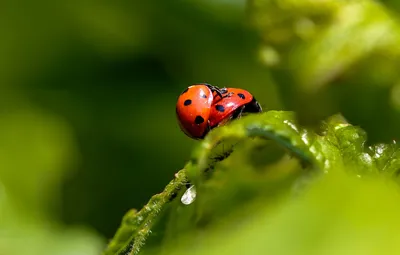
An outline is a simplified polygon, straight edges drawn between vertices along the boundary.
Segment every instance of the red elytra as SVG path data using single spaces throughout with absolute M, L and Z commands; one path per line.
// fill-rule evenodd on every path
M 184 90 L 178 98 L 176 106 L 176 112 L 178 120 L 179 125 L 182 131 L 188 136 L 194 139 L 202 139 L 208 132 L 210 130 L 209 119 L 211 109 L 214 99 L 219 98 L 218 102 L 222 98 L 222 94 L 224 91 L 215 86 L 207 84 L 198 84 L 190 86 L 185 90 Z
M 207 84 L 197 84 L 189 87 L 179 95 L 176 107 L 176 112 L 180 128 L 186 135 L 194 139 L 203 139 L 206 134 L 213 128 L 223 125 L 233 119 L 240 118 L 243 113 L 257 112 L 261 112 L 262 108 L 253 96 L 248 91 L 237 88 L 221 88 Z
M 224 92 L 223 98 L 215 101 L 212 105 L 209 117 L 209 121 L 210 129 L 219 126 L 226 124 L 229 121 L 233 119 L 240 118 L 243 113 L 255 113 L 262 112 L 262 108 L 252 94 L 245 90 L 237 88 L 227 88 Z

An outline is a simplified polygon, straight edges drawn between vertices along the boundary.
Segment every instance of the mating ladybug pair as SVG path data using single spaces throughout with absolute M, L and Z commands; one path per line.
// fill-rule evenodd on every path
M 189 87 L 182 92 L 178 99 L 176 107 L 176 111 L 180 127 L 186 135 L 194 139 L 203 139 L 206 134 L 213 128 L 220 126 L 233 119 L 240 118 L 243 113 L 253 113 L 262 112 L 262 109 L 260 105 L 252 95 L 246 90 L 235 88 L 221 88 L 208 84 L 196 84 Z

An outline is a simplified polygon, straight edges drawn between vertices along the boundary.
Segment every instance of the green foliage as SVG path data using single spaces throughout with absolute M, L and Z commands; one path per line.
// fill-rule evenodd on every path
M 323 122 L 318 130 L 305 129 L 298 125 L 293 112 L 269 111 L 265 113 L 248 116 L 212 131 L 193 152 L 192 159 L 163 192 L 153 197 L 147 205 L 137 213 L 128 213 L 115 237 L 105 254 L 138 254 L 144 244 L 144 255 L 149 252 L 145 243 L 153 234 L 161 239 L 149 254 L 184 254 L 188 249 L 195 254 L 256 254 L 272 250 L 277 252 L 281 250 L 288 254 L 295 251 L 308 254 L 334 248 L 334 254 L 339 254 L 346 244 L 345 230 L 357 235 L 350 247 L 357 250 L 357 242 L 363 241 L 363 235 L 377 228 L 379 233 L 392 232 L 397 229 L 388 222 L 400 211 L 395 201 L 399 196 L 393 180 L 398 175 L 400 155 L 397 144 L 382 144 L 366 147 L 366 135 L 363 130 L 346 122 L 341 115 L 335 115 Z M 188 179 L 196 186 L 197 197 L 191 205 L 181 205 L 179 199 L 171 200 L 184 186 Z M 213 161 L 213 154 L 218 153 L 218 146 L 233 144 L 233 152 L 228 156 Z M 322 236 L 336 240 L 334 244 L 326 240 L 314 247 L 314 239 L 321 240 Z M 376 217 L 377 207 L 390 210 L 381 216 Z M 155 224 L 162 213 L 169 214 L 159 225 Z M 295 244 L 281 247 L 285 240 Z M 378 249 L 371 245 L 368 249 Z M 388 245 L 384 242 L 377 245 Z M 384 179 L 389 180 L 389 186 Z M 397 219 L 396 226 L 400 223 Z
M 283 99 L 288 106 L 297 110 L 301 123 L 316 124 L 319 120 L 340 111 L 354 123 L 362 126 L 369 133 L 372 141 L 390 140 L 397 135 L 400 125 L 398 84 L 400 79 L 398 70 L 400 51 L 398 46 L 400 42 L 400 25 L 397 15 L 379 1 L 360 0 L 346 1 L 320 1 L 308 0 L 302 1 L 255 0 L 250 1 L 251 19 L 263 39 L 261 53 L 265 64 L 269 66 L 274 80 L 285 95 Z M 353 101 L 357 97 L 357 104 Z
M 260 0 L 236 1 L 211 0 L 177 1 L 152 0 L 142 1 L 6 1 L 0 11 L 0 154 L 0 254 L 100 254 L 134 253 L 149 254 L 257 254 L 261 253 L 306 254 L 398 254 L 399 205 L 398 174 L 400 167 L 398 141 L 400 124 L 399 45 L 400 41 L 399 0 Z M 249 90 L 263 106 L 265 113 L 247 117 L 215 130 L 203 141 L 197 144 L 179 131 L 174 110 L 177 96 L 187 85 L 206 81 L 219 86 L 240 87 Z M 183 205 L 180 199 L 189 186 L 188 181 L 195 185 L 197 197 L 193 204 Z M 164 191 L 152 197 L 169 182 Z M 184 170 L 172 175 L 186 163 Z
M 19 107 L 9 107 L 7 113 L 2 112 L 0 120 L 0 178 L 0 229 L 2 233 L 0 245 L 0 252 L 9 255 L 26 253 L 39 255 L 54 254 L 54 251 L 62 251 L 66 254 L 98 254 L 102 247 L 102 241 L 98 235 L 89 230 L 83 228 L 62 226 L 54 217 L 54 208 L 60 198 L 60 181 L 66 174 L 75 155 L 73 149 L 75 145 L 68 126 L 65 122 L 31 106 L 19 105 Z

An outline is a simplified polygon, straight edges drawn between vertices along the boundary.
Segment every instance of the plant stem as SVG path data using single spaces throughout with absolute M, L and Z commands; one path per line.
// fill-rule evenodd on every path
M 126 213 L 119 228 L 103 253 L 103 255 L 113 255 L 120 254 L 124 251 L 125 254 L 134 255 L 138 254 L 151 232 L 152 227 L 158 216 L 166 206 L 166 204 L 175 198 L 179 190 L 187 184 L 188 180 L 186 170 L 182 169 L 175 174 L 175 178 L 165 187 L 164 191 L 153 196 L 145 206 L 138 212 L 134 209 L 132 209 Z

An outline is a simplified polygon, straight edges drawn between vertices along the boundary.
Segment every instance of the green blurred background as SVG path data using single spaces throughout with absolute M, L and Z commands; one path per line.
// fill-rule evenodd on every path
M 184 135 L 177 125 L 174 108 L 178 94 L 190 84 L 205 82 L 220 86 L 240 87 L 252 92 L 265 109 L 297 110 L 305 124 L 312 124 L 321 118 L 340 111 L 354 124 L 360 125 L 368 131 L 372 141 L 386 141 L 397 138 L 399 127 L 399 61 L 397 12 L 400 7 L 397 1 L 385 1 L 385 5 L 372 5 L 370 9 L 362 7 L 360 22 L 352 27 L 350 11 L 340 22 L 333 17 L 343 8 L 331 0 L 319 5 L 312 1 L 287 2 L 283 7 L 276 1 L 209 0 L 205 1 L 60 1 L 17 1 L 5 0 L 0 10 L 0 106 L 0 199 L 2 214 L 1 227 L 28 237 L 30 233 L 17 227 L 21 224 L 32 226 L 33 231 L 48 228 L 43 234 L 58 233 L 61 240 L 66 240 L 61 229 L 77 227 L 77 231 L 90 231 L 98 248 L 114 234 L 124 213 L 131 208 L 141 208 L 152 195 L 159 192 L 185 164 L 195 143 Z M 0 248 L 18 254 L 5 241 Z M 337 64 L 337 69 L 328 70 L 332 63 Z M 358 54 L 350 53 L 362 48 Z

